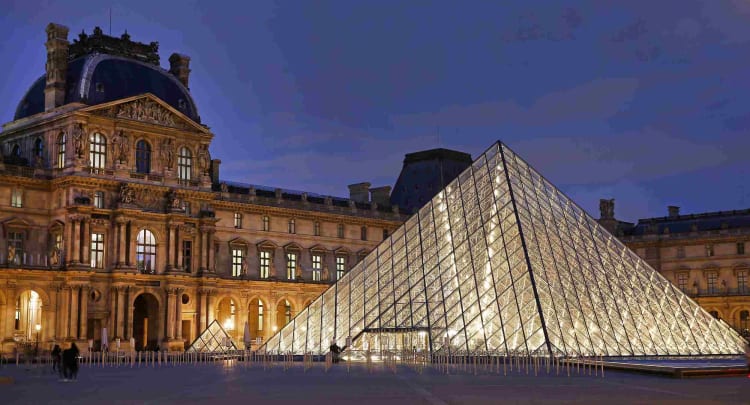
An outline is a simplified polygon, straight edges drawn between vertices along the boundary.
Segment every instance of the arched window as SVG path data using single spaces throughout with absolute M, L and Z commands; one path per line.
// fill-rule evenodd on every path
M 65 164 L 66 142 L 66 136 L 64 132 L 61 132 L 57 139 L 57 161 L 56 168 L 64 168 Z
M 136 258 L 136 263 L 139 271 L 145 273 L 154 273 L 156 265 L 156 242 L 153 233 L 145 229 L 141 229 L 137 235 Z
M 136 144 L 136 173 L 150 174 L 151 152 L 151 147 L 149 143 L 144 140 L 139 140 Z
M 287 324 L 291 321 L 292 317 L 292 312 L 291 305 L 288 300 L 284 300 L 284 316 L 285 324 Z
M 190 150 L 184 146 L 179 149 L 178 160 L 178 179 L 182 181 L 187 181 L 191 180 L 192 162 L 192 154 Z
M 107 143 L 106 139 L 102 134 L 98 133 L 93 133 L 90 138 L 89 155 L 89 163 L 91 167 L 97 169 L 101 169 L 105 168 L 106 162 L 106 151 Z
M 34 143 L 33 154 L 34 152 L 34 157 L 43 157 L 43 141 L 41 138 L 37 138 Z

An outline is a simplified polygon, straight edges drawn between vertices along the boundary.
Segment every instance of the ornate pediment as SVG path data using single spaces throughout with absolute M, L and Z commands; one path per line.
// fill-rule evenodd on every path
M 110 104 L 105 107 L 93 108 L 90 111 L 95 114 L 113 118 L 132 120 L 152 124 L 169 127 L 188 130 L 204 130 L 188 119 L 179 115 L 173 109 L 151 95 L 147 95 L 114 104 Z

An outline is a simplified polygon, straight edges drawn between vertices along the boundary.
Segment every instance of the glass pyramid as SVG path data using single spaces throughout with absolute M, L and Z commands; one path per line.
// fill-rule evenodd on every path
M 501 142 L 497 143 L 351 270 L 262 346 L 267 352 L 324 353 L 333 341 L 341 346 L 374 332 L 423 331 L 430 351 L 527 355 L 614 356 L 735 354 L 743 352 L 743 340 L 733 329 L 712 317 L 623 244 Z
M 186 352 L 225 352 L 237 349 L 233 341 L 221 326 L 218 321 L 214 320 L 193 342 Z

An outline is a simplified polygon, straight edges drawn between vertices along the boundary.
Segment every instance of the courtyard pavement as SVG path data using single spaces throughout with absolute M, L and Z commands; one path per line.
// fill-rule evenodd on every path
M 91 404 L 248 403 L 255 404 L 278 403 L 333 404 L 469 404 L 534 403 L 617 404 L 621 403 L 698 404 L 750 404 L 750 377 L 736 377 L 677 379 L 611 371 L 606 371 L 604 378 L 585 375 L 535 375 L 515 372 L 497 375 L 464 373 L 447 375 L 426 368 L 422 374 L 400 365 L 395 374 L 390 369 L 376 366 L 370 372 L 362 365 L 354 365 L 348 372 L 346 365 L 338 364 L 326 372 L 320 362 L 305 372 L 300 362 L 286 371 L 279 365 L 264 371 L 258 363 L 249 368 L 237 362 L 219 362 L 210 364 L 168 366 L 153 368 L 103 368 L 82 366 L 77 382 L 63 382 L 50 373 L 11 365 L 0 368 L 0 376 L 13 377 L 14 384 L 0 385 L 0 404 Z

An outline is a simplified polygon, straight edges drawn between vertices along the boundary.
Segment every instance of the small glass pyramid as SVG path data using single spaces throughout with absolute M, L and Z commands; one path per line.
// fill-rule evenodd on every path
M 623 244 L 501 142 L 499 141 L 351 270 L 262 346 L 266 352 L 325 353 L 333 341 L 342 346 L 372 333 L 421 331 L 427 350 L 469 354 L 478 353 L 527 355 L 606 356 L 742 354 L 744 341 L 733 329 L 711 316 Z
M 235 350 L 237 350 L 237 348 L 232 340 L 221 326 L 218 321 L 214 320 L 193 342 L 187 350 L 187 352 L 225 352 Z

